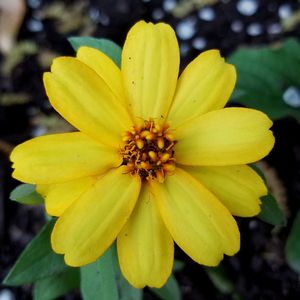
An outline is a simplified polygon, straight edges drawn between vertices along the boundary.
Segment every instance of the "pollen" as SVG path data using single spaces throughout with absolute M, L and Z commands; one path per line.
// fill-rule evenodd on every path
M 132 174 L 137 174 L 144 180 L 156 180 L 161 183 L 164 182 L 165 176 L 173 173 L 175 169 L 174 146 L 176 142 L 167 124 L 163 125 L 155 124 L 155 121 L 149 120 L 150 121 L 145 121 L 143 126 L 134 126 L 123 135 L 123 144 L 120 150 L 120 154 L 122 155 L 123 159 L 122 165 L 127 166 L 127 173 Z

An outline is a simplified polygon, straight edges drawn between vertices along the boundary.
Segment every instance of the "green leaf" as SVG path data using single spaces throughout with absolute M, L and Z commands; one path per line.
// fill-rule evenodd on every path
M 259 219 L 265 222 L 275 226 L 275 225 L 284 226 L 286 225 L 286 217 L 282 210 L 279 206 L 275 198 L 269 193 L 268 195 L 261 198 L 262 202 L 260 215 L 259 213 L 258 217 Z
M 69 269 L 55 276 L 46 277 L 37 281 L 34 286 L 34 300 L 51 300 L 64 295 L 73 290 L 79 287 L 80 282 L 79 269 L 77 268 L 69 268 Z
M 210 279 L 214 285 L 221 293 L 226 294 L 231 294 L 234 290 L 234 284 L 227 271 L 221 263 L 219 266 L 215 267 L 206 267 L 205 270 Z
M 107 39 L 101 38 L 100 39 L 91 37 L 69 37 L 68 40 L 72 46 L 75 51 L 76 51 L 82 46 L 88 46 L 94 48 L 95 48 L 101 51 L 112 59 L 119 68 L 121 65 L 121 54 L 122 50 L 121 47 L 112 41 Z
M 123 300 L 142 300 L 142 289 L 136 289 L 129 284 L 123 276 L 120 270 L 118 262 L 116 248 L 114 243 L 106 252 L 103 256 L 94 263 L 81 268 L 81 292 L 84 300 L 105 299 L 116 300 L 114 299 Z
M 175 258 L 173 268 L 173 272 L 178 272 L 182 270 L 185 266 L 185 262 L 184 262 L 180 260 L 176 260 Z
M 11 200 L 16 201 L 23 204 L 32 205 L 43 204 L 44 202 L 43 198 L 36 192 L 36 189 L 34 185 L 28 184 L 22 184 L 18 186 L 11 192 L 10 197 Z
M 3 283 L 7 285 L 16 286 L 31 283 L 45 277 L 60 273 L 64 271 L 68 268 L 65 264 L 62 255 L 58 255 L 53 252 L 51 248 L 50 241 L 50 235 L 54 225 L 55 219 L 46 224 L 41 231 L 29 244 L 25 249 L 18 259 L 13 267 L 5 279 Z
M 288 237 L 285 250 L 286 256 L 287 261 L 291 268 L 297 272 L 300 273 L 300 211 L 299 211 L 294 221 L 292 226 L 291 231 Z
M 286 226 L 286 221 L 287 223 L 286 217 L 284 213 L 278 204 L 278 203 L 274 197 L 271 193 L 267 193 L 269 194 L 261 198 L 262 203 L 261 206 L 261 211 L 260 213 L 257 217 L 261 220 L 272 225 Z M 262 171 L 257 165 L 251 164 L 250 166 L 264 181 L 267 184 L 265 175 Z
M 169 278 L 165 285 L 162 288 L 158 289 L 154 288 L 150 288 L 151 291 L 162 300 L 180 300 L 181 298 L 181 294 L 179 285 L 174 275 L 172 274 Z
M 265 184 L 266 182 L 267 184 L 266 178 L 263 172 L 257 165 L 253 164 L 249 165 L 263 180 Z
M 291 116 L 300 119 L 300 107 L 296 105 L 292 106 L 286 103 L 283 99 L 283 95 L 288 88 L 292 87 L 300 90 L 300 43 L 294 39 L 289 39 L 278 47 L 261 47 L 252 49 L 246 48 L 239 49 L 228 59 L 230 63 L 234 64 L 237 70 L 237 84 L 234 92 L 232 96 L 232 100 L 240 103 L 249 107 L 261 110 L 267 114 L 273 119 L 278 119 L 287 116 Z
M 105 253 L 102 257 L 95 262 L 86 266 L 81 267 L 81 282 L 80 286 L 83 299 L 86 300 L 104 299 L 117 300 L 119 299 L 118 295 L 118 291 L 116 282 L 113 252 L 110 247 Z

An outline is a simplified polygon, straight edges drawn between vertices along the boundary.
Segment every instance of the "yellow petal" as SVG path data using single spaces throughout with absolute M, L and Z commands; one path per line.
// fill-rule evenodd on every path
M 141 182 L 139 176 L 132 176 L 124 173 L 126 170 L 122 167 L 111 170 L 100 179 L 93 186 L 71 205 L 57 221 L 53 230 L 51 238 L 53 250 L 58 253 L 65 254 L 65 262 L 71 266 L 81 266 L 92 262 L 101 256 L 116 238 L 122 228 L 128 219 L 133 210 L 140 191 Z
M 173 102 L 168 117 L 168 123 L 174 128 L 182 124 L 187 121 L 192 119 L 212 110 L 215 110 L 223 108 L 228 100 L 234 88 L 236 80 L 236 74 L 235 69 L 232 65 L 225 63 L 223 58 L 220 55 L 219 51 L 215 50 L 209 50 L 201 54 L 189 64 L 183 72 L 179 79 Z
M 50 190 L 51 185 L 49 184 L 37 184 L 36 187 L 36 191 L 45 199 Z
M 94 48 L 84 46 L 79 48 L 77 52 L 77 58 L 88 66 L 95 71 L 98 75 L 106 84 L 110 89 L 114 95 L 118 100 L 124 104 L 126 103 L 125 99 L 123 86 L 122 82 L 121 71 L 113 61 L 106 55 L 102 52 Z
M 100 174 L 113 167 L 119 166 L 122 160 L 116 149 L 108 146 L 105 146 L 91 139 L 85 135 L 79 132 L 72 133 L 48 135 L 32 139 L 16 147 L 13 151 L 10 157 L 14 167 L 13 177 L 21 181 L 33 184 L 50 184 L 64 182 L 84 177 Z
M 227 108 L 210 112 L 195 119 L 181 126 L 174 131 L 174 136 L 177 142 L 174 148 L 177 163 L 188 165 L 196 165 L 219 166 L 245 164 L 254 162 L 262 158 L 268 154 L 273 147 L 274 143 L 274 137 L 272 133 L 269 129 L 272 125 L 272 121 L 267 116 L 261 112 L 256 110 L 243 108 Z
M 131 126 L 131 121 L 129 115 L 124 106 L 120 103 L 104 80 L 93 70 L 77 59 L 70 57 L 61 57 L 54 60 L 51 69 L 51 73 L 44 73 L 44 82 L 47 94 L 52 105 L 65 119 L 81 131 L 105 144 L 116 146 L 120 144 L 122 133 Z
M 184 169 L 191 174 L 217 196 L 217 197 L 230 212 L 234 215 L 244 217 L 256 216 L 260 211 L 260 197 L 261 197 L 267 194 L 267 189 L 262 179 L 251 167 L 244 165 L 240 165 L 238 166 L 212 167 L 185 167 Z
M 49 185 L 38 185 L 37 190 L 40 193 L 45 195 L 45 207 L 48 214 L 52 216 L 58 216 L 62 215 L 65 210 L 86 191 L 95 183 L 96 179 L 95 177 L 86 177 L 64 183 Z
M 175 33 L 169 25 L 161 23 L 154 25 L 151 23 L 147 23 L 140 21 L 133 26 L 129 32 L 122 53 L 122 67 L 121 67 L 124 83 L 125 91 L 127 92 L 129 105 L 138 124 L 150 118 L 156 119 L 157 122 L 164 121 L 173 97 L 177 81 L 179 66 L 179 48 Z
M 139 199 L 133 213 L 119 235 L 117 241 L 119 262 L 123 274 L 128 281 L 136 288 L 142 288 L 148 286 L 158 288 L 164 285 L 171 273 L 173 264 L 174 250 L 173 240 L 162 221 L 158 211 L 155 205 L 153 197 L 147 185 L 144 185 L 141 192 Z
M 163 184 L 153 181 L 151 182 L 151 186 L 155 199 L 163 220 L 167 228 L 175 241 L 183 251 L 187 253 L 192 259 L 201 264 L 212 266 L 217 265 L 223 257 L 223 253 L 230 255 L 235 254 L 239 249 L 240 239 L 237 224 L 227 209 L 219 202 L 215 196 L 211 193 L 194 178 L 186 172 L 179 168 L 176 168 L 175 174 L 167 177 Z

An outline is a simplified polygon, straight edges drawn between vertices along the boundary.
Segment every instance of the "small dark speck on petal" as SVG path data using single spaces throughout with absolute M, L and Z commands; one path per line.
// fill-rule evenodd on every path
M 160 116 L 163 120 L 164 116 L 163 115 Z
M 132 81 L 133 86 L 135 83 L 135 81 Z
M 129 60 L 131 60 L 131 57 L 128 57 Z

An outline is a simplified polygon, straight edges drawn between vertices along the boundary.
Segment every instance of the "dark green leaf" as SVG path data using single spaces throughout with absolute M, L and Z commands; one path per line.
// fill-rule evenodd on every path
M 250 167 L 262 178 L 265 183 L 266 183 L 266 178 L 263 172 L 257 165 L 253 164 L 251 164 Z
M 18 186 L 11 192 L 10 197 L 11 200 L 16 201 L 23 204 L 32 205 L 43 204 L 44 202 L 43 198 L 36 192 L 36 189 L 34 185 L 28 184 L 22 184 Z
M 236 88 L 232 96 L 232 100 L 240 103 L 249 107 L 261 110 L 268 114 L 271 118 L 276 119 L 288 116 L 293 116 L 300 119 L 300 107 L 296 105 L 292 106 L 283 100 L 283 94 L 289 87 L 294 87 L 300 90 L 300 45 L 298 41 L 294 39 L 290 39 L 278 47 L 262 47 L 253 49 L 245 48 L 239 49 L 229 58 L 229 62 L 235 65 L 237 70 L 237 83 Z
M 54 219 L 44 226 L 44 227 L 41 231 L 30 243 L 25 249 L 18 259 L 13 267 L 5 279 L 4 284 L 15 286 L 34 282 L 42 278 L 56 274 L 60 273 L 67 269 L 62 256 L 54 253 L 51 248 L 50 241 L 50 235 L 54 225 Z
M 287 240 L 286 247 L 286 258 L 288 263 L 292 269 L 299 273 L 300 273 L 300 211 L 299 211 L 296 217 L 292 226 L 292 228 Z
M 114 261 L 113 252 L 110 247 L 102 257 L 95 262 L 81 268 L 81 284 L 80 282 L 81 293 L 84 300 L 106 299 L 115 300 L 119 300 L 118 294 L 118 290 L 116 282 Z
M 286 217 L 284 213 L 278 204 L 278 203 L 272 194 L 268 193 L 269 194 L 261 198 L 262 203 L 261 206 L 261 211 L 259 215 L 257 217 L 263 221 L 270 224 L 275 226 L 277 225 L 281 226 L 285 226 L 286 224 Z M 252 164 L 253 165 L 250 165 L 264 181 L 266 184 L 266 179 L 264 174 L 256 165 Z
M 218 265 L 220 266 L 214 267 L 209 267 L 205 268 L 206 271 L 210 279 L 216 288 L 221 292 L 225 294 L 229 294 L 233 292 L 234 290 L 234 284 L 228 273 L 222 264 Z
M 165 285 L 161 288 L 159 289 L 153 288 L 149 289 L 157 296 L 162 300 L 180 300 L 181 298 L 181 294 L 180 290 L 179 285 L 174 275 L 172 274 L 169 278 Z
M 112 59 L 119 68 L 121 64 L 121 51 L 122 51 L 121 47 L 112 41 L 104 38 L 99 39 L 91 37 L 70 37 L 68 40 L 72 46 L 75 51 L 77 51 L 79 47 L 83 46 L 87 46 L 98 49 L 104 53 Z
M 79 287 L 80 282 L 79 269 L 77 268 L 69 268 L 69 269 L 55 276 L 46 277 L 42 279 L 37 281 L 34 286 L 34 300 L 51 300 L 64 295 L 73 290 Z
M 261 207 L 261 211 L 259 215 L 258 214 L 258 218 L 267 223 L 274 225 L 285 226 L 286 224 L 286 217 L 283 212 L 281 208 L 279 206 L 275 198 L 269 193 L 268 195 L 261 198 L 262 203 Z
M 182 270 L 184 268 L 185 264 L 183 261 L 177 260 L 175 258 L 173 268 L 173 272 L 177 272 Z

